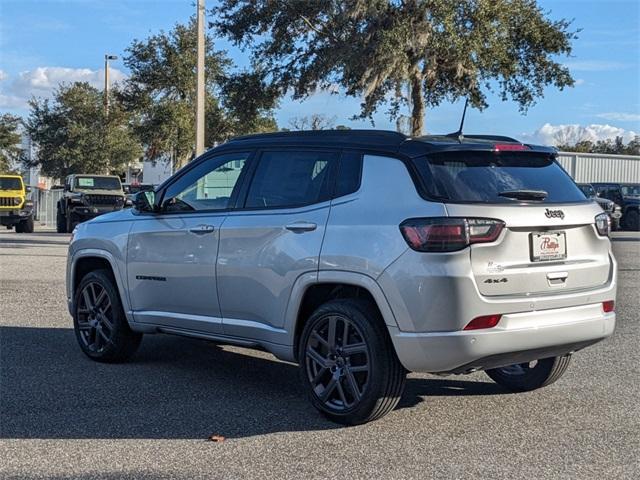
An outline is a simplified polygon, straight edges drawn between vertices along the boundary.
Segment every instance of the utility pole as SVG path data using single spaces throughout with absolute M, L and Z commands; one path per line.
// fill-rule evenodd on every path
M 105 116 L 108 116 L 109 110 L 109 60 L 116 60 L 119 58 L 115 55 L 105 54 L 104 82 L 104 96 Z
M 204 152 L 205 146 L 205 37 L 204 32 L 205 12 L 205 0 L 197 0 L 197 70 L 196 114 L 196 156 L 200 155 Z

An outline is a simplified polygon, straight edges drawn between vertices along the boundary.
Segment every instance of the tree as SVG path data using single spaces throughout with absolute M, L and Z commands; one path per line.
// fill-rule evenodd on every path
M 326 0 L 322 1 L 254 0 L 222 0 L 213 12 L 215 30 L 238 45 L 252 49 L 254 61 L 262 67 L 282 93 L 292 90 L 294 99 L 303 98 L 317 90 L 341 87 L 347 95 L 363 98 L 359 118 L 370 118 L 383 104 L 388 104 L 390 117 L 395 120 L 403 106 L 410 105 L 412 135 L 423 134 L 425 107 L 435 107 L 443 101 L 467 97 L 472 106 L 481 109 L 487 106 L 486 92 L 495 90 L 503 100 L 512 99 L 526 112 L 549 84 L 561 89 L 574 83 L 567 68 L 556 61 L 557 56 L 571 54 L 571 41 L 577 36 L 566 19 L 552 21 L 534 0 L 404 0 Z
M 331 129 L 335 125 L 336 117 L 330 117 L 320 114 L 312 114 L 308 116 L 298 117 L 291 118 L 289 122 L 292 130 L 322 130 Z M 343 127 L 343 129 L 347 127 Z
M 574 143 L 560 143 L 555 147 L 562 151 L 585 153 L 616 154 L 631 155 L 640 155 L 640 136 L 636 136 L 626 144 L 621 136 L 617 136 L 614 140 L 610 139 L 600 140 L 593 142 L 589 140 L 580 140 Z
M 33 98 L 30 102 L 30 114 L 25 126 L 32 139 L 38 146 L 38 155 L 35 161 L 45 175 L 60 179 L 70 174 L 87 173 L 101 174 L 122 172 L 127 163 L 137 160 L 141 154 L 141 147 L 133 135 L 128 121 L 128 117 L 121 104 L 114 98 L 110 103 L 109 116 L 105 116 L 102 92 L 85 82 L 76 82 L 69 85 L 62 85 L 54 93 L 52 100 Z
M 175 167 L 180 167 L 193 157 L 195 149 L 195 123 L 197 35 L 195 21 L 191 19 L 187 25 L 177 24 L 168 32 L 163 31 L 144 40 L 134 40 L 127 50 L 124 62 L 130 72 L 130 76 L 118 94 L 129 111 L 136 116 L 135 131 L 146 149 L 147 158 L 154 160 L 171 155 L 174 159 Z M 205 42 L 206 89 L 205 144 L 211 146 L 238 134 L 277 130 L 272 111 L 277 102 L 278 92 L 265 84 L 258 70 L 229 74 L 232 63 L 222 51 L 215 51 L 212 37 L 207 36 Z
M 21 137 L 18 130 L 21 120 L 19 117 L 9 114 L 2 114 L 0 117 L 0 173 L 4 173 L 13 172 L 18 165 L 22 160 Z

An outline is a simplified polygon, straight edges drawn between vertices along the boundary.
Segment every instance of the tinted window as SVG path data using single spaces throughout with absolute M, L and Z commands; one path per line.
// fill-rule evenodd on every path
M 628 196 L 640 196 L 640 185 L 624 185 L 621 187 L 623 195 Z
M 578 185 L 580 189 L 585 195 L 586 196 L 590 198 L 596 196 L 596 193 L 594 189 L 591 185 L 587 184 L 581 184 L 579 185 Z
M 335 198 L 352 193 L 359 189 L 361 180 L 362 158 L 362 154 L 351 152 L 344 152 L 341 157 L 339 170 L 336 182 Z
M 331 185 L 331 172 L 337 161 L 338 155 L 332 152 L 298 151 L 269 151 L 262 154 L 255 172 L 247 197 L 246 208 L 292 207 L 305 205 L 323 201 L 328 199 Z
M 430 155 L 416 159 L 415 163 L 421 175 L 429 196 L 444 201 L 482 203 L 516 203 L 526 201 L 548 203 L 581 202 L 586 201 L 586 197 L 564 170 L 549 156 L 533 153 L 481 152 L 449 152 Z M 541 198 L 523 198 L 523 194 L 516 198 L 521 191 L 534 191 L 547 193 Z
M 205 161 L 187 173 L 177 181 L 168 187 L 162 203 L 166 212 L 181 212 L 211 210 L 221 210 L 230 208 L 231 199 L 249 155 L 248 153 L 236 153 L 221 156 Z

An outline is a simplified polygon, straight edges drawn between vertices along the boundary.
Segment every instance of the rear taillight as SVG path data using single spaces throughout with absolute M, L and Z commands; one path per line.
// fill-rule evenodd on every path
M 608 236 L 610 232 L 611 228 L 611 223 L 609 215 L 606 213 L 600 213 L 595 218 L 595 224 L 597 232 L 601 236 Z
M 603 311 L 606 313 L 610 313 L 614 311 L 615 309 L 615 304 L 613 300 L 609 300 L 611 301 L 604 301 L 602 304 Z
M 505 225 L 501 220 L 477 218 L 436 217 L 438 218 L 417 218 L 405 220 L 400 226 L 400 230 L 407 243 L 414 250 L 424 252 L 448 252 L 460 250 L 472 244 L 492 242 L 498 238 Z
M 501 318 L 502 314 L 494 314 L 477 317 L 475 318 L 464 327 L 464 330 L 471 330 L 491 328 L 496 326 L 499 322 Z

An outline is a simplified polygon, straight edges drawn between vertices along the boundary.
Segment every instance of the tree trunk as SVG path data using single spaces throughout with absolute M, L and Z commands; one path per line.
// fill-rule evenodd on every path
M 425 109 L 423 93 L 422 76 L 418 68 L 416 68 L 410 78 L 411 98 L 412 107 L 411 118 L 411 135 L 415 137 L 423 135 Z

